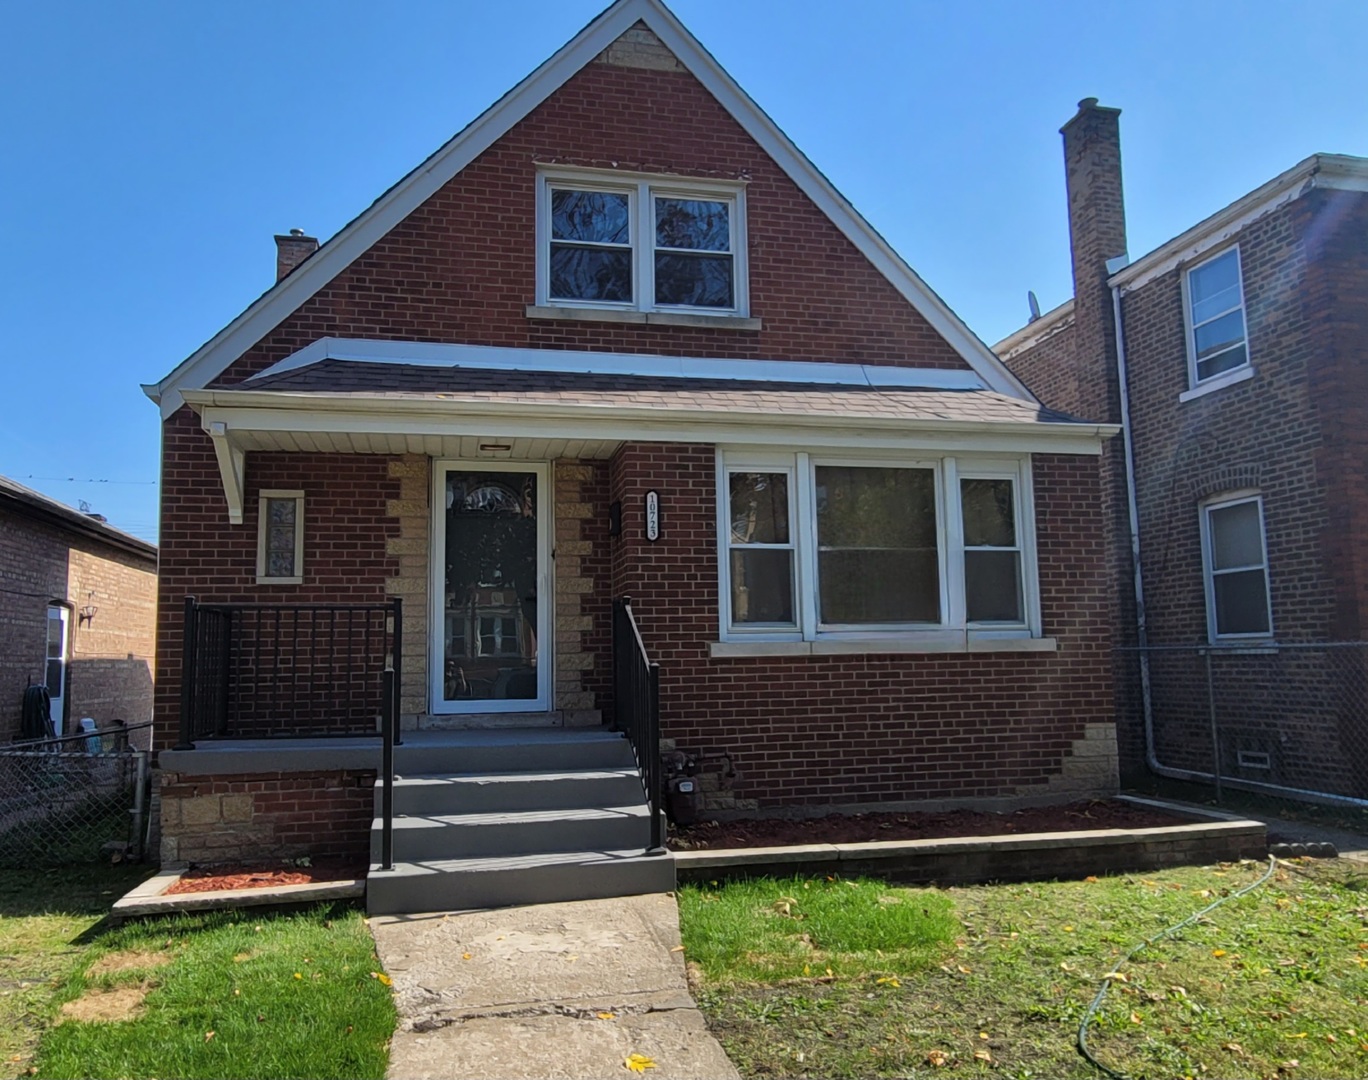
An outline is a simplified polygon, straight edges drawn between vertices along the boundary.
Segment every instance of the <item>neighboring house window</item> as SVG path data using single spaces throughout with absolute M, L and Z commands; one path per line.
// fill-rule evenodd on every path
M 1190 380 L 1193 387 L 1245 366 L 1249 363 L 1239 249 L 1231 248 L 1189 270 L 1185 273 L 1186 312 L 1189 336 Z
M 1024 461 L 943 460 L 915 462 L 826 458 L 811 453 L 734 452 L 722 454 L 719 498 L 723 551 L 723 635 L 733 639 L 804 640 L 899 635 L 943 636 L 948 631 L 1028 636 L 1038 630 L 1029 512 L 1022 505 L 1029 465 Z
M 1209 628 L 1212 640 L 1266 637 L 1272 633 L 1265 536 L 1261 498 L 1257 494 L 1213 502 L 1201 507 L 1201 519 Z
M 301 584 L 303 578 L 304 492 L 300 491 L 262 490 L 259 497 L 258 579 L 259 583 L 288 584 Z
M 628 178 L 553 172 L 540 176 L 538 210 L 538 302 L 543 304 L 705 314 L 745 315 L 747 305 L 744 263 L 744 201 L 741 186 L 671 178 Z

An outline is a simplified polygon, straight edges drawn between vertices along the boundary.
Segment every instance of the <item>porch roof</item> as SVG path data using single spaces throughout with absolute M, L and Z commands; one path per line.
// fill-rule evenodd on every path
M 843 450 L 1097 454 L 1116 426 L 1082 421 L 1027 400 L 983 388 L 762 380 L 590 372 L 495 369 L 445 364 L 370 363 L 327 359 L 220 388 L 183 392 L 215 443 L 231 521 L 241 522 L 246 452 L 268 450 L 419 454 L 440 457 L 504 458 L 608 457 L 623 440 Z

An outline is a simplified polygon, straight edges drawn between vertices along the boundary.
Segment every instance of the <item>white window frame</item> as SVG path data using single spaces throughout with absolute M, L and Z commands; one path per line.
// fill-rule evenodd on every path
M 614 170 L 544 169 L 537 176 L 536 243 L 536 303 L 540 306 L 609 311 L 653 312 L 724 318 L 749 316 L 745 183 L 621 173 Z M 612 302 L 550 297 L 549 281 L 551 234 L 551 194 L 553 188 L 625 194 L 628 198 L 633 291 L 632 302 Z M 710 200 L 729 203 L 729 254 L 732 259 L 733 306 L 725 307 L 656 304 L 654 275 L 655 259 L 654 197 Z
M 1252 371 L 1252 359 L 1250 349 L 1250 329 L 1243 287 L 1243 267 L 1239 244 L 1234 244 L 1219 251 L 1184 269 L 1181 275 L 1181 287 L 1189 381 L 1189 392 L 1219 388 L 1248 378 Z M 1199 326 L 1223 317 L 1236 309 L 1241 312 L 1244 330 L 1243 345 L 1245 352 L 1245 362 L 1238 366 L 1204 378 L 1199 378 L 1197 364 L 1196 331 Z M 1233 254 L 1235 260 L 1239 297 L 1238 307 L 1232 307 L 1198 324 L 1194 324 L 1191 285 L 1191 276 L 1206 266 Z
M 991 458 L 972 455 L 899 457 L 851 452 L 763 451 L 742 447 L 719 447 L 716 454 L 717 476 L 719 635 L 720 642 L 829 642 L 834 647 L 900 643 L 938 647 L 964 646 L 973 642 L 1042 637 L 1032 476 L 1029 458 Z M 817 466 L 932 469 L 935 475 L 941 605 L 941 622 L 874 625 L 827 625 L 818 623 L 816 471 Z M 794 602 L 797 627 L 734 624 L 731 617 L 730 544 L 730 474 L 738 472 L 790 473 L 790 532 L 796 545 Z M 959 478 L 1009 479 L 1013 482 L 1021 572 L 1023 619 L 1020 623 L 969 623 L 966 618 L 962 513 Z
M 303 584 L 304 550 L 304 530 L 305 492 L 301 490 L 264 489 L 258 492 L 257 514 L 258 520 L 257 583 L 277 585 Z M 267 536 L 268 524 L 267 500 L 288 500 L 295 500 L 294 576 L 270 576 L 267 571 L 268 565 Z
M 1273 638 L 1272 595 L 1264 505 L 1261 493 L 1250 489 L 1216 496 L 1201 503 L 1199 509 L 1199 519 L 1208 628 L 1208 639 L 1211 643 L 1253 641 L 1267 641 Z M 1261 569 L 1264 576 L 1268 631 L 1246 633 L 1219 633 L 1215 595 L 1215 577 L 1225 573 L 1246 572 L 1253 569 Z M 1215 511 L 1250 502 L 1257 504 L 1263 561 L 1261 565 L 1252 565 L 1218 571 L 1214 570 L 1213 531 L 1211 524 L 1211 514 Z

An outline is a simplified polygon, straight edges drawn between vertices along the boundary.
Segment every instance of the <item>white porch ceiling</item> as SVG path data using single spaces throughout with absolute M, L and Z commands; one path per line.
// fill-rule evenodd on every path
M 383 454 L 418 454 L 437 458 L 547 461 L 561 458 L 604 459 L 611 457 L 620 444 L 620 440 L 419 434 L 349 432 L 262 431 L 236 429 L 232 434 L 233 446 L 243 452 L 272 451 Z

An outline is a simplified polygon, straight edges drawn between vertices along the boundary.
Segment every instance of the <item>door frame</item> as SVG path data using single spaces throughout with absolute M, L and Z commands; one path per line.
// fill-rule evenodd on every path
M 45 614 L 44 685 L 47 685 L 49 667 L 55 660 L 60 664 L 60 693 L 53 694 L 50 685 L 48 689 L 51 706 L 51 718 L 56 736 L 66 735 L 66 720 L 68 711 L 71 650 L 70 619 L 72 612 L 70 604 L 59 600 L 50 600 L 47 605 Z M 54 622 L 60 624 L 61 646 L 60 657 L 51 656 L 51 629 Z M 58 619 L 53 618 L 54 612 L 58 614 Z
M 554 592 L 551 578 L 553 525 L 551 518 L 550 462 L 465 459 L 434 459 L 432 465 L 432 540 L 429 564 L 429 712 L 434 715 L 449 715 L 551 711 L 554 667 L 552 625 Z M 444 699 L 445 627 L 446 475 L 451 471 L 533 473 L 537 479 L 536 521 L 537 525 L 537 697 L 533 699 L 449 701 Z

